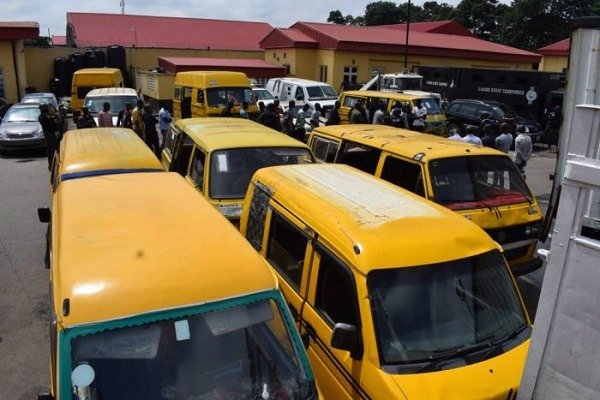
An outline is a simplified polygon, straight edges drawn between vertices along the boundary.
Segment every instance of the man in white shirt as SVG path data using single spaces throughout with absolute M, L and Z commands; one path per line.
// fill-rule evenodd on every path
M 464 142 L 480 146 L 482 146 L 482 142 L 481 139 L 475 134 L 478 132 L 478 128 L 475 126 L 468 126 L 466 130 L 466 134 L 462 139 Z
M 416 100 L 416 104 L 412 110 L 413 118 L 412 130 L 420 132 L 424 132 L 425 128 L 425 122 L 427 114 L 427 109 L 424 105 L 421 100 Z
M 523 126 L 518 126 L 517 129 L 518 134 L 515 140 L 515 157 L 514 161 L 519 170 L 522 175 L 524 175 L 524 169 L 528 160 L 531 156 L 532 152 L 532 142 L 530 137 L 526 134 Z

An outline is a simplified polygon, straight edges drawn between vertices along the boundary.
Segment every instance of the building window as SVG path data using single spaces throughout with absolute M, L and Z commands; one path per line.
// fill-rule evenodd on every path
M 345 68 L 344 66 L 343 81 L 345 82 L 355 84 L 357 81 L 357 67 L 355 66 L 346 66 Z
M 286 59 L 286 52 L 284 52 L 283 55 L 283 59 Z
M 288 76 L 291 74 L 291 68 L 290 64 L 283 64 L 283 67 L 285 67 L 285 75 Z
M 274 51 L 273 56 L 274 60 L 276 58 L 276 54 Z
M 327 82 L 327 65 L 320 65 L 318 66 L 319 70 L 319 81 L 323 82 Z

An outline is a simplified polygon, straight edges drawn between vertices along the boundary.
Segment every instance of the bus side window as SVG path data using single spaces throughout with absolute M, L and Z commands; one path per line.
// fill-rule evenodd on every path
M 381 174 L 381 179 L 385 180 L 421 196 L 424 196 L 424 188 L 421 168 L 420 165 L 401 160 L 392 156 L 386 156 Z
M 335 157 L 337 153 L 339 147 L 339 143 L 317 136 L 315 136 L 312 142 L 311 146 L 314 153 L 317 159 L 322 162 L 331 163 L 335 161 Z
M 201 191 L 203 190 L 203 179 L 204 171 L 205 155 L 200 148 L 196 148 L 194 154 L 191 167 L 191 177 L 197 188 Z
M 295 227 L 278 214 L 273 211 L 269 233 L 268 246 L 266 258 L 298 292 L 300 289 L 304 260 L 308 243 L 308 238 L 303 234 L 301 230 Z

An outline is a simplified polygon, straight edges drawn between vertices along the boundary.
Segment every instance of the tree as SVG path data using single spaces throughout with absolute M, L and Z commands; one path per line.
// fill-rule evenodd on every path
M 331 22 L 335 24 L 345 25 L 346 24 L 346 20 L 343 16 L 340 10 L 333 10 L 335 11 L 331 11 L 327 20 L 327 22 Z
M 486 40 L 491 40 L 499 23 L 497 19 L 497 12 L 498 0 L 463 0 L 456 6 L 456 20 L 477 35 Z
M 410 22 L 417 22 L 424 21 L 422 14 L 423 14 L 421 7 L 411 3 L 410 6 Z M 401 12 L 401 21 L 405 24 L 408 20 L 408 2 L 399 5 Z
M 371 3 L 366 6 L 364 18 L 365 25 L 370 26 L 392 24 L 396 24 L 400 22 L 401 14 L 399 7 L 397 7 L 395 3 L 387 1 L 380 1 Z
M 439 4 L 435 1 L 428 1 L 423 4 L 421 13 L 420 17 L 420 21 L 433 21 L 450 20 L 454 18 L 455 12 L 455 8 L 447 3 L 443 3 Z

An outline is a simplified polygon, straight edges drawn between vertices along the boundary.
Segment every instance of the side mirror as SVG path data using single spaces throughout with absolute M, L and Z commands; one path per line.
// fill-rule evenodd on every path
M 53 396 L 51 394 L 47 393 L 38 393 L 37 398 L 37 400 L 53 400 Z
M 334 348 L 351 352 L 352 355 L 356 354 L 359 349 L 359 339 L 358 330 L 356 326 L 348 324 L 342 323 L 336 323 L 334 327 L 330 345 Z
M 47 208 L 39 208 L 37 209 L 39 221 L 42 223 L 49 223 L 51 218 L 51 213 L 50 209 L 46 207 Z

